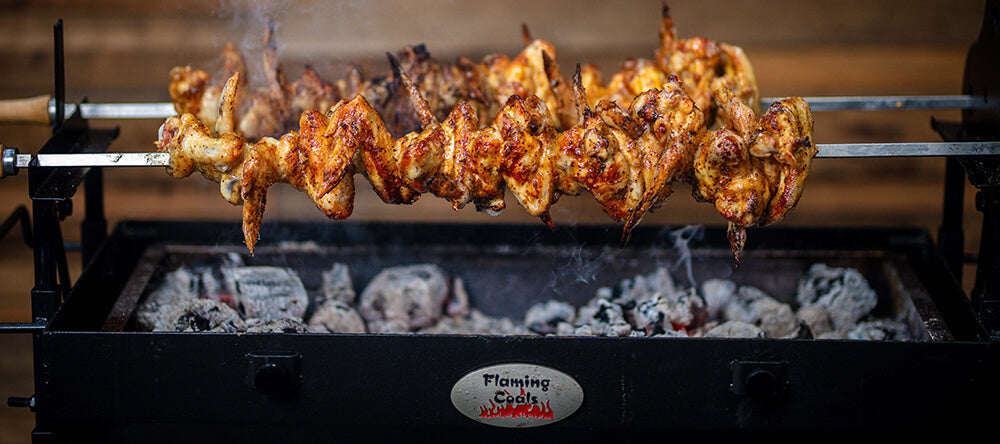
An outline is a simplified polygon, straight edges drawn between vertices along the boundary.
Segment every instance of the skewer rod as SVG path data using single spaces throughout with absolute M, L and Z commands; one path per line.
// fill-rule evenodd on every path
M 966 156 L 1000 155 L 1000 142 L 937 142 L 935 143 L 859 143 L 837 144 L 817 144 L 818 158 L 852 158 Z M 169 153 L 161 152 L 129 153 L 40 154 L 21 154 L 11 147 L 3 150 L 4 173 L 0 177 L 16 174 L 17 169 L 35 167 L 157 167 L 168 166 L 170 161 Z
M 802 97 L 809 104 L 811 111 L 892 110 L 945 109 L 964 109 L 975 108 L 984 102 L 981 98 L 967 95 L 929 95 L 927 96 L 853 96 L 831 97 Z M 772 103 L 782 99 L 775 97 L 761 98 L 761 106 L 764 110 Z

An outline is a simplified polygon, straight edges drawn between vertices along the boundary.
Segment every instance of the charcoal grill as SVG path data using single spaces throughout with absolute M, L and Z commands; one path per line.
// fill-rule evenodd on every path
M 61 23 L 56 26 L 56 94 L 51 109 L 55 135 L 35 156 L 4 155 L 5 171 L 28 168 L 33 219 L 21 208 L 0 227 L 5 234 L 20 221 L 35 250 L 35 286 L 31 291 L 33 323 L 0 325 L 4 332 L 32 333 L 34 340 L 35 395 L 8 401 L 35 411 L 37 441 L 130 441 L 314 439 L 318 436 L 351 440 L 435 436 L 482 441 L 554 439 L 636 438 L 656 436 L 725 437 L 744 432 L 785 435 L 884 432 L 893 436 L 992 429 L 987 421 L 997 414 L 1000 324 L 1000 156 L 993 141 L 1000 140 L 1000 38 L 997 33 L 999 2 L 988 0 L 982 33 L 968 54 L 964 95 L 945 98 L 856 98 L 809 100 L 829 109 L 892 107 L 964 107 L 961 123 L 933 122 L 946 143 L 874 148 L 875 144 L 826 147 L 826 156 L 913 155 L 947 155 L 944 219 L 937 244 L 925 230 L 904 228 L 776 228 L 757 231 L 749 238 L 741 267 L 730 279 L 786 295 L 810 263 L 821 262 L 860 269 L 882 295 L 878 311 L 913 310 L 912 327 L 921 339 L 907 342 L 771 339 L 690 339 L 338 334 L 229 334 L 136 332 L 128 329 L 131 311 L 164 270 L 216 254 L 243 251 L 241 231 L 227 223 L 125 221 L 107 235 L 100 168 L 58 166 L 59 154 L 104 153 L 118 132 L 90 128 L 86 106 L 71 106 L 68 118 L 62 79 Z M 593 289 L 677 260 L 666 227 L 638 227 L 627 247 L 618 245 L 619 227 L 579 226 L 551 231 L 541 226 L 338 223 L 265 223 L 256 261 L 298 268 L 307 286 L 315 285 L 318 263 L 347 262 L 357 282 L 366 282 L 382 266 L 435 261 L 470 284 L 474 305 L 488 314 L 515 316 L 533 303 L 554 296 L 579 304 L 593 295 Z M 579 410 L 557 423 L 529 429 L 496 428 L 469 420 L 448 399 L 455 383 L 477 368 L 508 363 L 535 364 L 559 370 L 578 381 L 584 396 Z M 962 266 L 962 192 L 966 179 L 978 188 L 977 206 L 985 215 L 975 285 L 970 301 L 956 281 Z M 86 268 L 75 284 L 69 281 L 59 221 L 81 182 L 86 196 L 82 248 Z M 722 229 L 710 228 L 694 253 L 693 275 L 699 280 L 728 270 L 731 260 Z M 568 261 L 582 261 L 601 271 L 590 278 L 560 274 Z

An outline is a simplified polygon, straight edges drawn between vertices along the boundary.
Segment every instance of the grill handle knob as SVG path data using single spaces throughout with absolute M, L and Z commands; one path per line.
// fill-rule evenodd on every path
M 248 353 L 246 356 L 249 366 L 246 382 L 249 386 L 271 397 L 287 397 L 297 392 L 301 381 L 301 355 L 294 352 L 269 352 L 265 353 Z
M 753 361 L 743 361 L 737 360 L 730 363 L 732 374 L 732 382 L 730 386 L 730 391 L 739 396 L 763 400 L 774 400 L 784 393 L 788 384 L 788 376 L 789 362 Z
M 255 388 L 269 395 L 277 395 L 287 391 L 292 385 L 292 380 L 288 373 L 280 365 L 273 363 L 267 363 L 257 369 L 254 376 L 254 384 Z

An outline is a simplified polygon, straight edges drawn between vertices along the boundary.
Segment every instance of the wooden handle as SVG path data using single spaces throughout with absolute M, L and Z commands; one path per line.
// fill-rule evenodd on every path
M 34 123 L 48 125 L 51 123 L 48 109 L 51 95 L 42 95 L 30 98 L 18 99 L 0 100 L 0 123 Z

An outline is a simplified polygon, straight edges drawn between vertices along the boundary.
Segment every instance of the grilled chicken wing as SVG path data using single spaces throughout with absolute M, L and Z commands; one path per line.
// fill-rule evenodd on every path
M 258 235 L 269 185 L 284 181 L 305 192 L 328 217 L 340 220 L 349 216 L 353 208 L 353 172 L 364 173 L 377 194 L 387 203 L 411 203 L 426 191 L 450 201 L 456 210 L 473 201 L 478 210 L 495 215 L 504 209 L 504 190 L 508 188 L 527 211 L 551 225 L 549 210 L 562 194 L 576 195 L 588 190 L 615 221 L 626 221 L 624 239 L 646 211 L 659 205 L 670 193 L 673 182 L 690 177 L 690 167 L 697 142 L 703 133 L 702 115 L 675 76 L 667 79 L 666 89 L 645 91 L 626 111 L 607 99 L 591 109 L 582 85 L 579 69 L 574 79 L 576 103 L 582 122 L 560 133 L 544 101 L 537 96 L 512 95 L 490 124 L 481 128 L 476 110 L 463 101 L 441 123 L 420 91 L 395 61 L 394 66 L 423 129 L 394 139 L 375 110 L 361 94 L 337 103 L 326 115 L 310 109 L 301 114 L 298 131 L 251 142 L 239 135 L 234 118 L 240 75 L 235 73 L 224 87 L 215 128 L 211 130 L 190 114 L 169 118 L 161 128 L 158 148 L 171 154 L 171 174 L 182 178 L 197 171 L 220 184 L 224 198 L 234 204 L 242 204 L 245 241 L 252 254 Z
M 694 167 L 697 185 L 693 193 L 697 199 L 712 202 L 723 217 L 729 221 L 728 234 L 735 258 L 739 262 L 745 241 L 747 227 L 767 225 L 783 218 L 795 205 L 801 195 L 805 179 L 817 150 L 812 141 L 813 121 L 808 105 L 802 98 L 790 98 L 775 102 L 759 120 L 749 107 L 726 88 L 720 88 L 714 94 L 716 105 L 729 116 L 729 125 L 709 132 L 697 151 Z
M 527 100 L 534 95 L 543 103 L 556 130 L 565 130 L 578 123 L 572 85 L 563 78 L 558 65 L 554 46 L 543 40 L 533 39 L 524 26 L 525 48 L 513 58 L 501 54 L 489 55 L 478 64 L 462 57 L 450 65 L 440 64 L 420 45 L 403 48 L 395 55 L 438 120 L 444 120 L 460 102 L 473 108 L 480 120 L 478 125 L 487 126 L 503 110 L 511 96 Z M 600 72 L 592 64 L 583 68 L 582 81 L 589 102 L 612 101 L 625 110 L 637 95 L 651 89 L 663 89 L 669 75 L 676 75 L 704 114 L 704 119 L 710 126 L 717 120 L 726 121 L 712 101 L 712 91 L 723 86 L 733 91 L 751 107 L 757 107 L 758 93 L 752 67 L 741 48 L 702 38 L 678 39 L 668 7 L 664 5 L 660 32 L 661 42 L 653 60 L 641 59 L 626 61 L 605 86 Z M 246 139 L 256 140 L 265 136 L 276 136 L 295 128 L 297 116 L 307 109 L 325 110 L 342 97 L 364 96 L 394 137 L 421 130 L 420 123 L 401 80 L 392 72 L 368 78 L 355 68 L 344 78 L 332 83 L 322 81 L 310 67 L 296 82 L 287 82 L 276 56 L 273 28 L 268 28 L 265 38 L 264 62 L 266 86 L 251 89 L 241 84 L 235 120 L 239 131 Z M 190 112 L 210 127 L 218 116 L 215 108 L 222 86 L 213 84 L 207 73 L 187 67 L 177 67 L 171 73 L 171 96 L 179 114 Z M 231 44 L 224 52 L 227 78 L 238 72 L 245 74 L 246 65 Z

